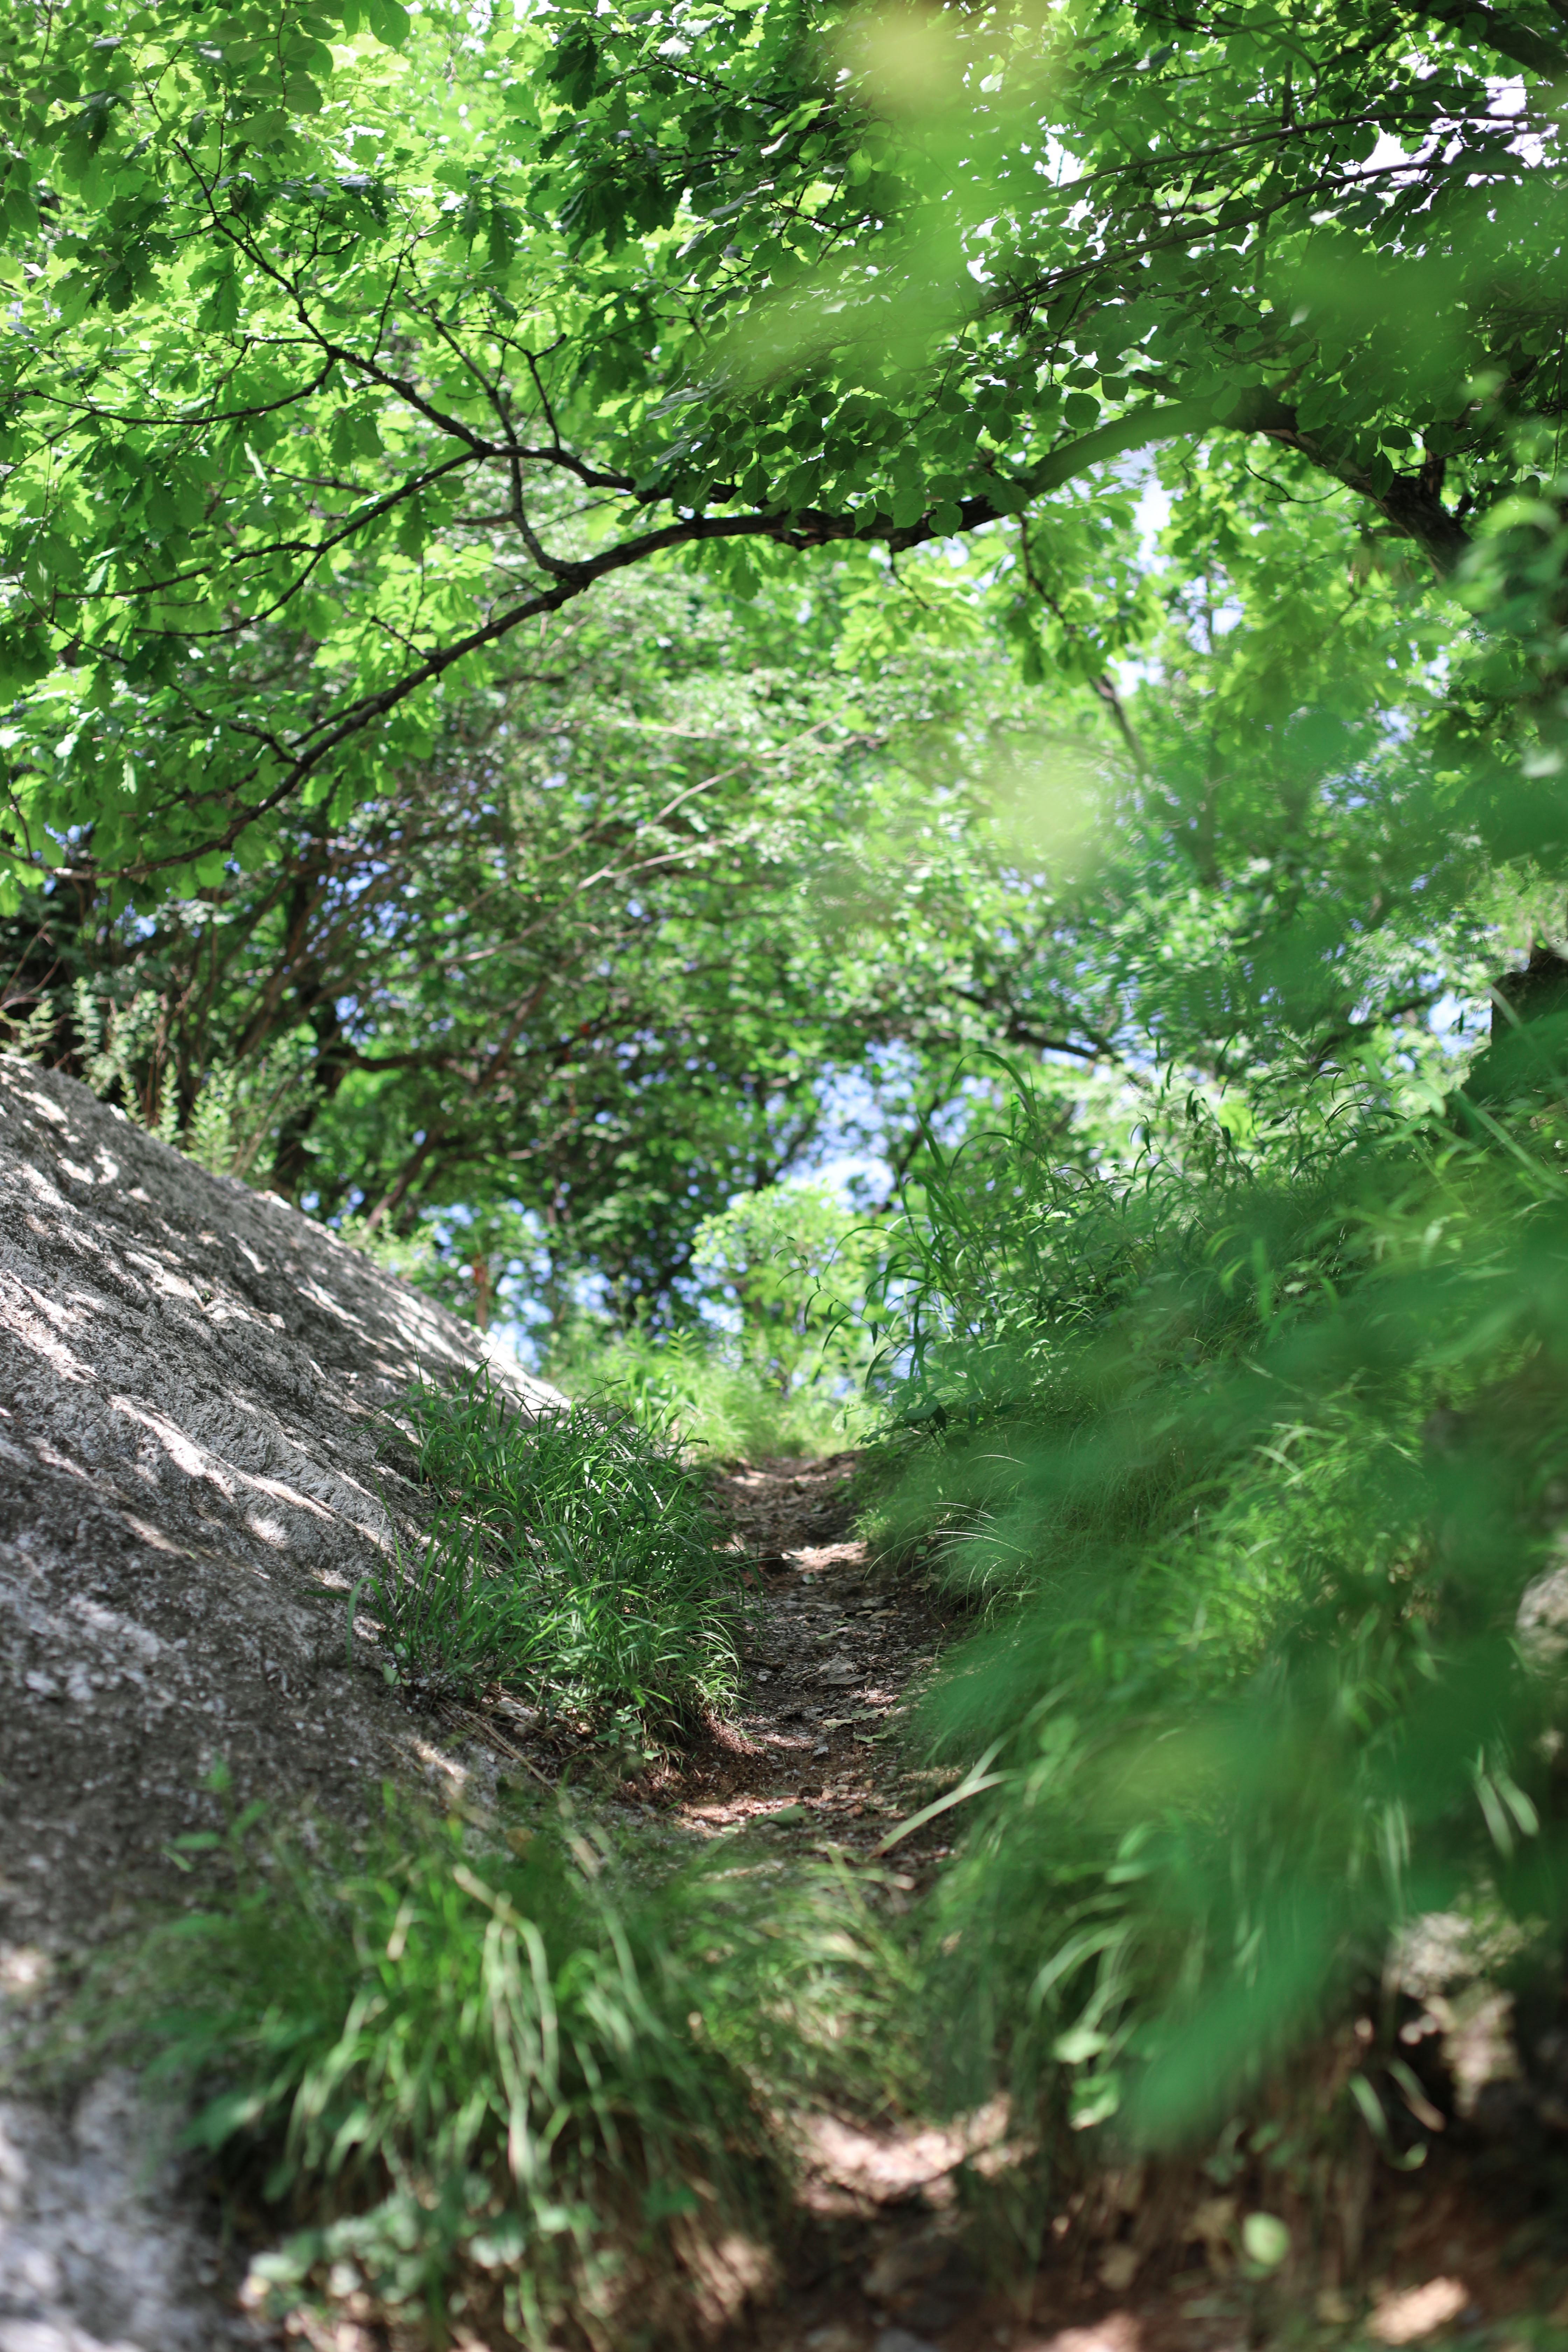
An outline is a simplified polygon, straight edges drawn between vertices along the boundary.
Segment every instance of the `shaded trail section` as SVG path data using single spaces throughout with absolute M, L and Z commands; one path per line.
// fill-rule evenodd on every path
M 1215 2189 L 1200 2155 L 1088 2169 L 1044 2202 L 1036 2257 L 986 2274 L 973 2187 L 1010 2164 L 1010 2121 L 1003 2101 L 954 2119 L 826 2115 L 806 2120 L 801 2205 L 811 2224 L 784 2294 L 751 2317 L 742 2339 L 758 2352 L 1232 2352 L 1286 2339 L 1307 2352 L 1421 2344 L 1441 2334 L 1461 2305 L 1471 2336 L 1547 2303 L 1562 2286 L 1502 2254 L 1506 2231 L 1459 2160 L 1435 2166 L 1419 2196 L 1390 2171 L 1369 2183 L 1369 2221 L 1378 2247 L 1358 2294 L 1323 2289 L 1310 2264 L 1275 2282 L 1248 2276 L 1232 2251 L 1243 2198 Z M 835 1856 L 850 1864 L 879 1908 L 908 1909 L 947 1856 L 960 1817 L 949 1811 L 905 1837 L 900 1828 L 958 1777 L 919 1769 L 904 1732 L 924 1679 L 965 1619 L 924 1577 L 875 1563 L 855 1533 L 857 1455 L 779 1460 L 732 1465 L 714 1480 L 714 1496 L 750 1569 L 742 1700 L 734 1719 L 684 1761 L 658 1793 L 661 1808 L 700 1834 L 771 1822 L 783 1850 Z
M 715 1499 L 752 1570 L 744 1620 L 742 1701 L 735 1720 L 696 1751 L 669 1790 L 681 1818 L 695 1831 L 710 1834 L 769 1820 L 783 1835 L 856 1859 L 867 1857 L 929 1800 L 932 1777 L 905 1769 L 899 1733 L 910 1698 L 947 1638 L 951 1615 L 929 1589 L 873 1564 L 853 1530 L 855 1454 L 817 1460 L 785 1457 L 731 1466 L 714 1480 Z M 946 1851 L 937 1824 L 897 1845 L 889 1893 L 907 1895 Z

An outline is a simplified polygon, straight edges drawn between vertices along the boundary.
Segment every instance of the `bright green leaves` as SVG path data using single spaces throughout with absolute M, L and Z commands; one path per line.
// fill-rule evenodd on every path
M 143 764 L 171 793 L 146 811 L 148 858 L 237 837 L 258 793 L 262 744 L 289 790 L 317 775 L 316 733 L 387 742 L 453 663 L 643 552 L 731 525 L 785 544 L 950 534 L 1092 483 L 1104 528 L 1075 582 L 1082 520 L 1063 501 L 1033 527 L 1065 618 L 1021 632 L 1030 657 L 1091 677 L 1137 628 L 1101 540 L 1127 530 L 1112 467 L 1163 433 L 1267 435 L 1437 549 L 1448 508 L 1422 522 L 1424 458 L 1481 509 L 1512 474 L 1522 430 L 1555 420 L 1552 359 L 1568 288 L 1529 149 L 1490 116 L 1489 65 L 1463 41 L 1350 43 L 1335 0 L 1220 44 L 1130 5 L 1081 38 L 1073 16 L 932 19 L 895 10 L 848 37 L 801 0 L 736 8 L 682 0 L 651 16 L 584 0 L 483 35 L 444 8 L 413 20 L 391 0 L 242 0 L 220 15 L 100 1 L 68 18 L 47 56 L 18 19 L 0 30 L 26 128 L 0 184 L 19 329 L 0 352 L 0 407 L 16 474 L 0 483 L 8 626 L 146 685 L 136 724 L 188 733 L 200 754 L 159 740 Z M 1438 83 L 1456 153 L 1424 154 Z M 47 521 L 23 503 L 36 473 L 51 483 Z
M 408 39 L 412 24 L 410 13 L 400 0 L 342 0 L 341 11 L 344 33 L 351 37 L 363 27 L 384 46 L 400 50 Z
M 331 45 L 342 35 L 333 17 L 263 0 L 194 24 L 195 39 L 169 45 L 167 25 L 127 13 L 108 95 L 54 58 L 40 89 L 57 200 L 45 261 L 3 360 L 16 468 L 0 487 L 9 685 L 33 688 L 27 731 L 49 746 L 37 812 L 46 827 L 88 827 L 94 859 L 184 875 L 189 853 L 266 854 L 251 812 L 298 771 L 315 776 L 301 729 L 320 691 L 354 702 L 419 660 L 407 624 L 429 630 L 471 626 L 484 567 L 431 581 L 426 549 L 436 510 L 397 489 L 407 470 L 417 476 L 426 421 L 400 403 L 404 432 L 392 433 L 384 386 L 349 352 L 383 310 L 407 230 L 381 174 L 346 170 L 336 142 L 356 161 L 429 152 L 393 144 L 397 64 L 370 49 L 345 82 Z M 521 230 L 520 215 L 491 191 L 482 216 L 490 270 L 505 272 Z M 76 723 L 86 680 L 109 676 L 131 689 L 112 711 Z M 33 226 L 25 170 L 6 170 L 6 223 Z M 375 762 L 342 753 L 326 781 L 372 789 Z M 377 750 L 406 754 L 414 739 L 387 717 Z M 371 30 L 394 42 L 407 32 L 402 10 L 383 11 Z M 437 74 L 432 80 L 437 121 L 450 110 Z M 322 499 L 315 485 L 323 464 L 339 477 Z M 131 729 L 137 758 L 113 748 Z M 255 632 L 284 630 L 272 651 Z
M 384 452 L 374 405 L 367 401 L 362 400 L 353 404 L 340 407 L 333 417 L 329 440 L 329 453 L 334 464 L 347 464 L 356 457 L 380 457 Z
M 84 181 L 110 129 L 115 110 L 128 104 L 126 93 L 110 90 L 90 92 L 78 112 L 68 118 L 57 142 L 58 168 L 69 184 Z
M 585 178 L 561 207 L 560 225 L 577 247 L 597 239 L 610 257 L 629 238 L 670 226 L 675 215 L 679 190 L 666 184 L 656 151 L 628 149 L 614 158 L 605 171 Z
M 1405 267 L 1403 203 L 1431 200 L 1431 176 L 1365 173 L 1387 124 L 1409 125 L 1414 155 L 1434 114 L 1428 64 L 1391 24 L 1389 42 L 1347 64 L 1340 12 L 1227 42 L 1160 46 L 1162 81 L 1150 83 L 1142 9 L 1120 20 L 1127 48 L 1081 56 L 1060 26 L 1049 37 L 994 17 L 974 32 L 889 12 L 851 52 L 847 89 L 804 49 L 782 45 L 788 11 L 703 20 L 700 80 L 689 71 L 680 11 L 649 27 L 588 11 L 565 19 L 547 74 L 574 110 L 543 142 L 553 215 L 582 247 L 613 256 L 665 227 L 677 194 L 697 234 L 647 251 L 647 265 L 668 291 L 653 364 L 659 381 L 681 384 L 679 436 L 654 467 L 639 454 L 638 478 L 694 501 L 721 484 L 789 506 L 865 498 L 903 529 L 981 488 L 941 474 L 946 452 L 921 448 L 921 380 L 945 337 L 960 332 L 1005 390 L 986 419 L 997 454 L 1013 459 L 992 506 L 1006 509 L 1011 480 L 1028 482 L 1044 430 L 1086 435 L 1123 399 L 1196 393 L 1216 422 L 1245 423 L 1271 385 L 1297 394 L 1306 362 L 1320 456 L 1380 496 L 1393 476 L 1383 436 L 1440 425 L 1441 389 L 1403 352 L 1368 352 L 1368 324 L 1352 326 L 1319 376 L 1312 364 L 1326 320 L 1302 328 L 1314 218 L 1340 178 L 1356 250 L 1330 271 L 1342 318 L 1364 257 Z M 784 466 L 769 439 L 783 400 L 813 380 L 826 393 L 821 459 Z M 901 456 L 898 478 L 879 476 L 863 436 L 835 433 L 832 411 L 882 389 Z M 1447 93 L 1499 172 L 1522 169 L 1492 121 L 1484 70 Z M 771 135 L 749 153 L 714 82 Z M 1044 169 L 1040 132 L 1056 107 L 1070 155 Z M 677 321 L 691 305 L 722 329 L 688 341 Z M 1301 41 L 1321 39 L 1321 88 L 1302 76 Z M 618 346 L 595 380 L 618 392 L 627 380 Z M 1368 289 L 1377 335 L 1401 306 Z M 1050 412 L 1036 379 L 1066 397 Z
M 202 335 L 228 335 L 237 327 L 240 314 L 241 276 L 237 257 L 232 248 L 221 247 L 191 274 L 191 289 L 205 296 L 195 319 L 196 329 Z

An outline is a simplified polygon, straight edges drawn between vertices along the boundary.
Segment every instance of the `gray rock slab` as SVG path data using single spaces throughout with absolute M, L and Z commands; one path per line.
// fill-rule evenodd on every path
M 110 1914 L 170 1879 L 169 1840 L 213 1817 L 202 1780 L 222 1757 L 240 1797 L 305 1798 L 334 1809 L 385 1775 L 432 1771 L 430 1735 L 371 1671 L 353 1671 L 346 1638 L 349 1593 L 402 1530 L 416 1536 L 426 1497 L 377 1454 L 384 1417 L 417 1369 L 446 1378 L 487 1363 L 496 1385 L 528 1412 L 563 1402 L 493 1343 L 279 1200 L 208 1173 L 64 1077 L 0 1056 L 0 1938 L 92 1934 Z
M 170 1850 L 181 1833 L 222 1824 L 207 1779 L 221 1758 L 239 1803 L 262 1796 L 279 1814 L 308 1808 L 351 1822 L 374 1804 L 384 1780 L 457 1790 L 480 1764 L 387 1687 L 363 1623 L 348 1641 L 348 1596 L 397 1541 L 416 1547 L 430 1497 L 384 1457 L 388 1413 L 417 1370 L 447 1379 L 487 1364 L 496 1386 L 527 1413 L 565 1403 L 500 1348 L 278 1199 L 207 1173 L 68 1079 L 0 1055 L 0 2077 L 6 2048 L 25 2053 L 52 1966 L 145 1913 L 189 1900 L 195 1886 Z M 91 2081 L 53 2105 L 16 2096 L 0 2105 L 0 2352 L 210 2352 L 258 2338 L 219 2280 L 220 2254 L 184 2175 L 158 2156 L 160 2123 L 128 2077 Z
M 128 2076 L 118 2071 L 99 2079 L 69 2112 L 56 2115 L 30 2103 L 0 2103 L 0 2352 L 210 2352 L 265 2342 L 267 2335 L 212 2291 L 222 2263 L 162 2145 L 169 2130 Z

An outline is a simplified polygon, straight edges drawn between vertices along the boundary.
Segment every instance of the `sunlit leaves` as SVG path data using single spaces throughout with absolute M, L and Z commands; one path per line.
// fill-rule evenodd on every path
M 1497 116 L 1495 58 L 1473 26 L 1459 37 L 1324 1 L 1234 35 L 1169 23 L 1152 0 L 1088 17 L 883 13 L 850 38 L 801 0 L 742 8 L 682 0 L 654 16 L 576 1 L 524 26 L 377 1 L 245 0 L 220 15 L 91 0 L 48 41 L 20 14 L 0 32 L 0 65 L 23 98 L 1 195 L 15 327 L 0 353 L 0 428 L 15 471 L 0 487 L 14 676 L 55 658 L 27 732 L 64 741 L 84 670 L 122 667 L 162 793 L 140 807 L 150 864 L 233 843 L 261 803 L 264 757 L 298 790 L 323 758 L 357 791 L 395 754 L 402 700 L 425 695 L 468 642 L 522 623 L 659 537 L 711 544 L 714 521 L 797 545 L 869 535 L 900 543 L 966 530 L 1079 482 L 1100 485 L 1106 529 L 1124 530 L 1104 467 L 1164 435 L 1266 434 L 1352 490 L 1451 570 L 1465 539 L 1451 509 L 1510 486 L 1524 426 L 1556 415 L 1552 358 L 1566 297 L 1550 203 L 1553 130 L 1527 83 L 1527 116 Z M 1019 635 L 1081 675 L 1136 635 L 1128 605 L 1093 616 L 1070 582 L 1071 622 Z M 1079 521 L 1047 506 L 1035 536 L 1061 597 Z M 57 832 L 91 825 L 96 780 L 55 803 Z

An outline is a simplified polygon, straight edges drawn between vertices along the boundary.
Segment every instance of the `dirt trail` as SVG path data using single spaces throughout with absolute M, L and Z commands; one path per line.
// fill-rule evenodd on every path
M 951 1633 L 952 1614 L 925 1585 L 874 1565 L 852 1528 L 856 1455 L 815 1460 L 784 1457 L 735 1466 L 715 1481 L 715 1496 L 755 1575 L 746 1612 L 743 1697 L 734 1724 L 670 1779 L 664 1800 L 689 1828 L 709 1835 L 766 1822 L 783 1845 L 867 1867 L 879 1906 L 906 1909 L 948 1853 L 944 1818 L 900 1835 L 943 1781 L 910 1766 L 900 1728 L 910 1701 Z M 933 2352 L 932 2334 L 954 2352 L 1015 2341 L 1017 2318 L 985 2288 L 962 2242 L 952 2176 L 965 2157 L 1001 2137 L 1005 2119 L 992 2113 L 956 2128 L 822 2116 L 811 2126 L 810 2157 L 801 2191 L 810 2227 L 790 2292 L 756 2317 L 748 2340 L 777 2352 Z
M 790 1843 L 867 1859 L 943 1785 L 941 1776 L 909 1769 L 898 1731 L 912 1692 L 947 1639 L 952 1616 L 929 1590 L 872 1565 L 852 1529 L 855 1454 L 819 1458 L 782 1457 L 731 1467 L 714 1478 L 715 1500 L 731 1529 L 743 1580 L 742 1698 L 732 1720 L 713 1726 L 651 1772 L 635 1774 L 619 1787 L 618 1801 L 705 1836 L 766 1821 Z M 520 1760 L 547 1783 L 578 1762 L 602 1758 L 593 1733 L 492 1694 L 481 1711 L 443 1709 L 456 1736 L 479 1734 L 501 1759 Z M 895 1906 L 920 1886 L 948 1851 L 941 1820 L 899 1842 L 881 1878 Z
M 909 1695 L 942 1644 L 949 1622 L 934 1596 L 869 1565 L 865 1544 L 851 1533 L 851 1487 L 858 1457 L 847 1454 L 818 1460 L 783 1458 L 736 1466 L 715 1481 L 716 1497 L 756 1576 L 746 1612 L 743 1701 L 730 1736 L 719 1736 L 672 1780 L 669 1794 L 681 1819 L 697 1831 L 713 1833 L 767 1818 L 792 1840 L 865 1856 L 927 1801 L 930 1778 L 904 1769 L 896 1729 Z M 946 1850 L 935 1827 L 900 1844 L 893 1892 L 907 1894 Z
M 977 2266 L 956 2180 L 967 2158 L 981 2174 L 1003 2153 L 1008 2121 L 999 2105 L 952 2127 L 825 2119 L 816 2126 L 802 2197 L 813 2226 L 788 2292 L 738 2332 L 761 2352 L 1232 2352 L 1285 2338 L 1306 2352 L 1421 2343 L 1459 2322 L 1470 2342 L 1523 2352 L 1508 2330 L 1557 2299 L 1566 2280 L 1550 2265 L 1499 2258 L 1506 2230 L 1458 2149 L 1414 2190 L 1390 2171 L 1368 2198 L 1369 2263 L 1362 2294 L 1323 2289 L 1310 2269 L 1248 2280 L 1233 2247 L 1236 2217 L 1196 2167 L 1131 2166 L 1051 2218 L 1037 2266 L 1000 2288 Z M 744 1696 L 734 1724 L 651 1792 L 656 1809 L 702 1833 L 770 1821 L 785 1844 L 864 1864 L 883 1905 L 907 1908 L 949 1853 L 950 1815 L 901 1837 L 898 1831 L 948 1782 L 910 1766 L 900 1726 L 927 1669 L 956 1630 L 953 1612 L 922 1581 L 875 1567 L 852 1530 L 855 1454 L 817 1461 L 783 1458 L 736 1466 L 715 1481 L 716 1498 L 756 1577 L 747 1612 Z M 1180 2208 L 1191 2207 L 1194 2226 L 1184 2238 Z
M 1239 2259 L 1237 2233 L 1245 2200 L 1194 2161 L 1128 2165 L 1102 2174 L 1045 2216 L 1037 2262 L 1011 2268 L 1005 2285 L 984 2267 L 963 2183 L 1005 2165 L 1008 2120 L 1001 2103 L 955 2125 L 827 2116 L 810 2123 L 798 2221 L 783 2289 L 739 2310 L 725 2352 L 1241 2352 L 1278 2343 L 1296 2352 L 1373 2352 L 1438 2339 L 1458 2324 L 1471 2352 L 1529 2352 L 1545 2311 L 1568 2325 L 1568 2273 L 1552 2259 L 1508 2252 L 1507 2227 L 1458 2147 L 1423 2172 L 1419 2188 L 1373 2162 L 1363 2193 L 1364 2275 L 1348 2288 L 1302 2244 L 1300 2267 L 1261 2279 Z M 958 1626 L 923 1581 L 876 1566 L 853 1531 L 855 1454 L 820 1460 L 780 1458 L 731 1467 L 714 1484 L 747 1578 L 742 1695 L 733 1720 L 656 1771 L 602 1792 L 606 1810 L 668 1841 L 769 1823 L 783 1853 L 830 1853 L 852 1865 L 882 1906 L 907 1909 L 949 1853 L 950 1814 L 899 1835 L 946 1781 L 910 1766 L 901 1724 L 925 1675 Z M 597 1756 L 591 1735 L 496 1701 L 455 1725 L 550 1784 Z M 352 2352 L 390 2352 L 391 2339 L 354 2334 Z M 320 2342 L 351 2352 L 342 2334 Z
M 784 1852 L 833 1856 L 863 1871 L 880 1907 L 907 1909 L 948 1852 L 945 1817 L 900 1836 L 944 1781 L 910 1766 L 900 1727 L 910 1698 L 950 1633 L 951 1615 L 921 1582 L 874 1565 L 853 1531 L 855 1454 L 821 1459 L 784 1457 L 733 1466 L 715 1478 L 714 1494 L 744 1565 L 743 1684 L 735 1717 L 642 1781 L 622 1784 L 619 1805 L 638 1804 L 655 1821 L 704 1837 L 767 1823 Z M 990 2112 L 958 2128 L 822 2116 L 809 2126 L 809 2154 L 801 2190 L 803 2229 L 786 2292 L 743 2319 L 731 2340 L 777 2352 L 933 2352 L 932 2331 L 948 2352 L 1019 2342 L 1016 2314 L 986 2289 L 961 2243 L 953 2175 L 963 2159 L 1004 2136 L 1005 2117 Z M 572 1734 L 538 1725 L 528 1743 L 534 1768 L 553 1778 L 571 1752 Z

